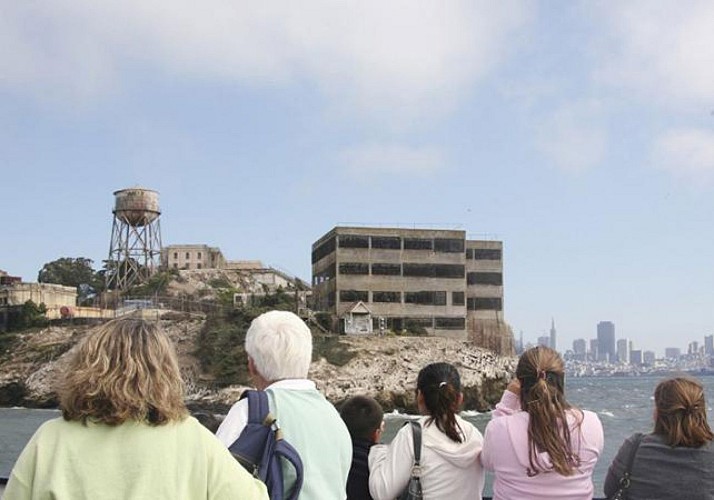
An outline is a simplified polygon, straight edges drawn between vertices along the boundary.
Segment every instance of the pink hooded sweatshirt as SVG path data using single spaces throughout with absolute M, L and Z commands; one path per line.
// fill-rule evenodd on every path
M 578 428 L 579 411 L 570 411 L 567 416 L 571 434 L 571 446 L 580 459 L 580 465 L 572 475 L 564 476 L 552 471 L 541 472 L 530 477 L 527 472 L 530 467 L 528 452 L 528 432 L 529 414 L 520 409 L 520 398 L 510 391 L 504 391 L 502 398 L 493 412 L 492 419 L 486 427 L 483 448 L 480 457 L 481 462 L 485 469 L 494 472 L 493 493 L 493 500 L 552 500 L 556 499 L 579 500 L 592 500 L 593 494 L 592 471 L 603 449 L 604 439 L 602 425 L 596 413 L 582 410 L 582 422 Z M 546 451 L 538 454 L 538 463 L 543 464 L 547 467 L 553 463 Z

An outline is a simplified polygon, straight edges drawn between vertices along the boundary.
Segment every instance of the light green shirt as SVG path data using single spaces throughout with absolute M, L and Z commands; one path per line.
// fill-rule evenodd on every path
M 48 421 L 41 426 L 26 446 L 14 466 L 3 499 L 8 500 L 106 500 L 132 500 L 149 499 L 184 500 L 213 499 L 268 500 L 265 485 L 253 477 L 235 461 L 225 447 L 206 429 L 191 416 L 182 421 L 159 426 L 151 426 L 144 423 L 128 422 L 118 426 L 69 422 L 60 418 Z

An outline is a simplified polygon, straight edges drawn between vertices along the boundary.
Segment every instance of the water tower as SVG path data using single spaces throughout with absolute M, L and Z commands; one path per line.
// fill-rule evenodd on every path
M 131 287 L 145 282 L 158 268 L 161 249 L 160 223 L 159 219 L 160 213 L 157 191 L 138 187 L 114 191 L 115 201 L 113 223 L 106 278 L 107 288 L 125 291 Z

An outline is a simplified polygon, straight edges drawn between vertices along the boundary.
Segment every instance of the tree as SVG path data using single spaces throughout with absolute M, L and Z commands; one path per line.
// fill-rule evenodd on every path
M 38 273 L 38 282 L 43 283 L 51 283 L 76 287 L 80 298 L 80 302 L 103 288 L 103 284 L 99 275 L 92 267 L 93 261 L 84 257 L 72 258 L 65 257 L 46 263 Z

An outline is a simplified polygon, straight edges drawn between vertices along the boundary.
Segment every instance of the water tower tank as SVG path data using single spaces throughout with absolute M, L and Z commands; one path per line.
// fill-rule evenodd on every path
M 136 227 L 142 227 L 156 220 L 160 213 L 158 198 L 158 192 L 153 190 L 137 187 L 119 190 L 114 192 L 115 200 L 115 207 L 113 211 L 116 217 L 122 220 L 131 226 Z

